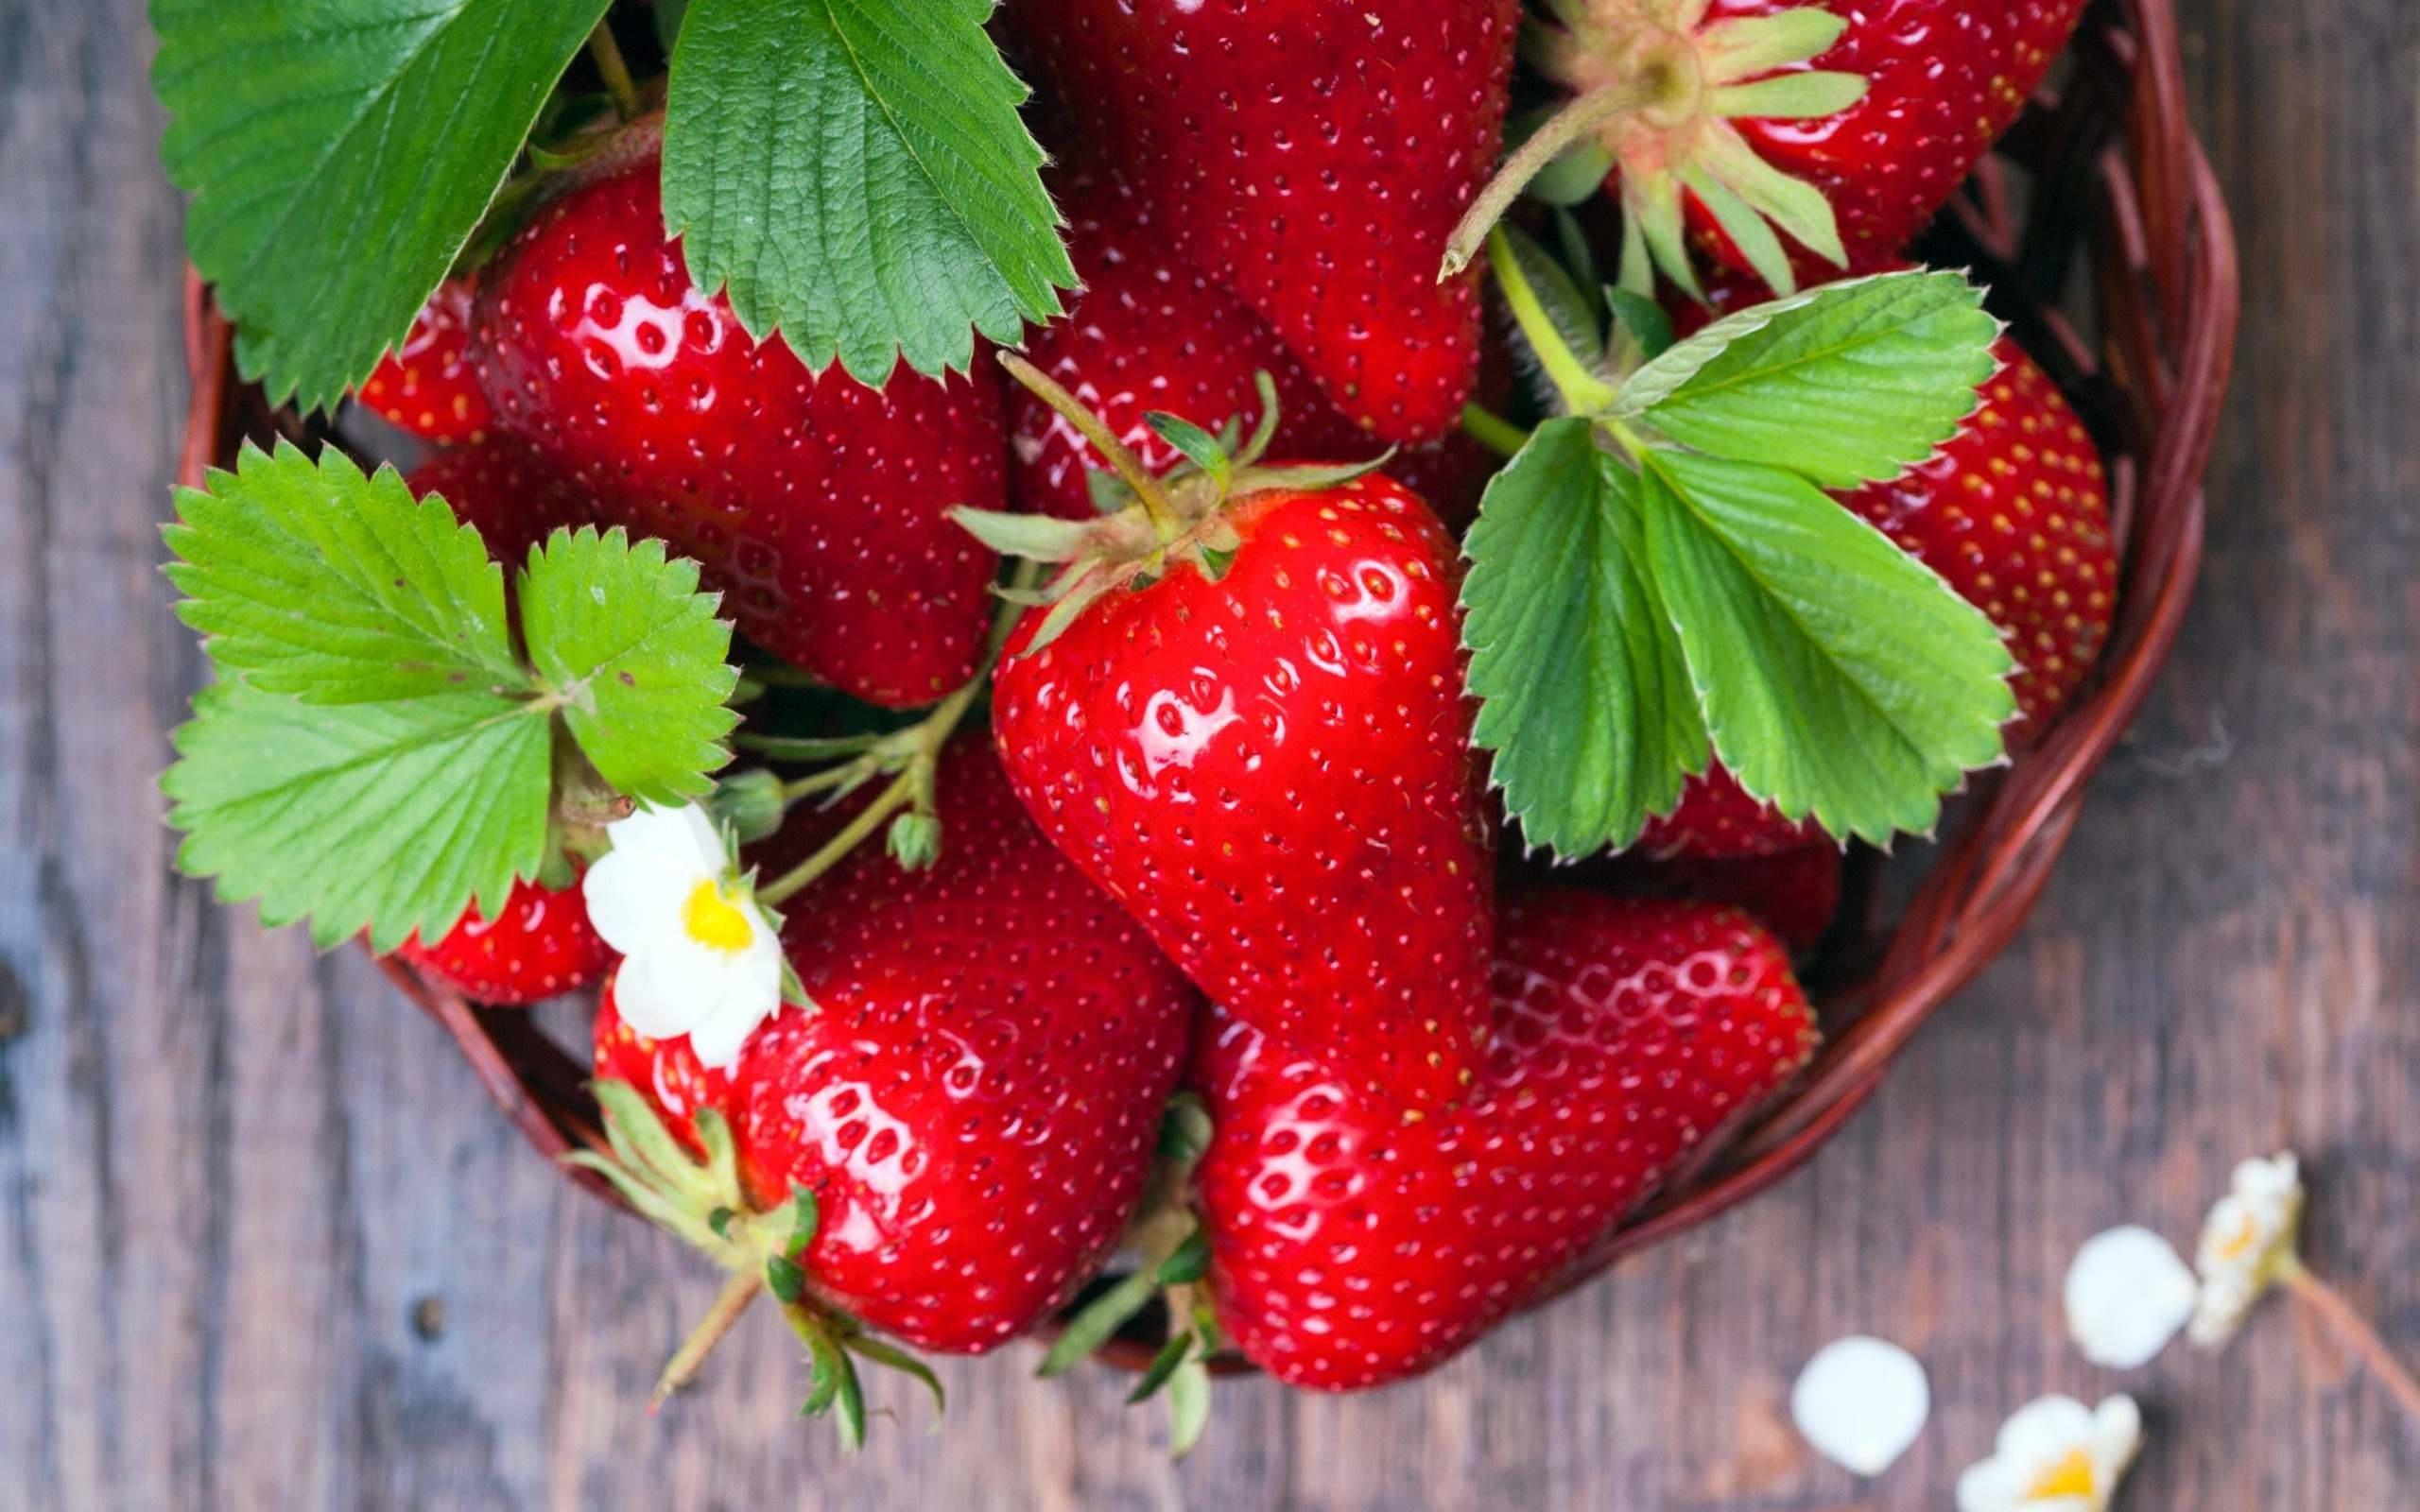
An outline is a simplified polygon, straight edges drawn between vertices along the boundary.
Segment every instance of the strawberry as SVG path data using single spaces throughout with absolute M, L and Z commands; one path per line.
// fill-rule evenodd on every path
M 1199 1207 L 1211 1242 L 1210 1284 L 1224 1334 L 1271 1375 L 1293 1386 L 1348 1391 L 1403 1379 L 1433 1367 L 1547 1288 L 1697 1147 L 1756 1107 L 1806 1064 L 1817 1038 L 1813 1017 L 1778 941 L 1733 909 L 1548 889 L 1506 901 L 1493 985 L 1498 1030 L 1485 1069 L 1465 1105 L 1416 1124 L 1321 1068 L 1317 1057 L 1219 1012 L 1205 1024 L 1194 1067 L 1216 1131 L 1198 1175 Z
M 1674 812 L 1652 819 L 1634 848 L 1642 854 L 1657 860 L 1766 857 L 1824 842 L 1824 833 L 1813 821 L 1791 822 L 1771 806 L 1748 795 L 1719 762 L 1703 774 L 1687 780 Z
M 1032 333 L 1028 357 L 1091 410 L 1155 472 L 1181 460 L 1176 449 L 1153 432 L 1144 417 L 1152 410 L 1173 413 L 1214 432 L 1236 419 L 1247 432 L 1262 418 L 1255 375 L 1270 374 L 1289 454 L 1337 463 L 1369 458 L 1384 448 L 1335 408 L 1301 362 L 1247 304 L 1170 252 L 1147 202 L 1109 176 L 1077 177 L 1058 197 L 1071 223 L 1070 251 L 1084 286 L 1062 318 Z M 1097 513 L 1086 477 L 1109 465 L 1077 429 L 1038 397 L 1018 389 L 1010 395 L 1011 493 L 1022 507 L 1081 521 Z M 1497 462 L 1495 455 L 1459 431 L 1396 455 L 1387 471 L 1427 500 L 1449 524 L 1468 521 Z
M 1013 797 L 986 741 L 960 740 L 941 764 L 938 797 L 947 844 L 935 867 L 908 872 L 873 849 L 858 851 L 794 900 L 783 936 L 813 1008 L 785 1010 L 758 1031 L 730 1073 L 703 1069 L 686 1042 L 639 1040 L 606 1002 L 596 1025 L 597 1074 L 634 1085 L 680 1127 L 709 1105 L 728 1117 L 748 1205 L 775 1211 L 802 1189 L 815 1194 L 821 1225 L 797 1261 L 816 1295 L 870 1325 L 933 1350 L 980 1352 L 1024 1332 L 1059 1305 L 1116 1243 L 1138 1197 L 1162 1111 L 1179 1072 L 1194 994 L 1137 928 L 1045 840 Z M 846 807 L 790 829 L 762 858 L 770 868 L 808 850 L 851 815 Z
M 1073 119 L 1076 136 L 1145 193 L 1196 266 L 1227 283 L 1296 352 L 1340 409 L 1387 441 L 1420 442 L 1450 430 L 1473 384 L 1480 337 L 1477 290 L 1466 279 L 1439 284 L 1436 260 L 1445 235 L 1496 160 L 1519 6 L 1516 0 L 1272 0 L 1257 5 L 1175 0 L 1010 0 L 1004 14 L 1033 66 Z
M 575 188 L 539 213 L 487 271 L 476 308 L 475 367 L 500 424 L 596 502 L 603 519 L 664 540 L 699 559 L 742 630 L 762 646 L 860 697 L 894 708 L 932 701 L 970 677 L 985 627 L 994 558 L 947 524 L 951 506 L 996 507 L 1004 498 L 1003 419 L 997 375 L 979 360 L 973 375 L 937 383 L 900 368 L 880 391 L 863 387 L 838 367 L 811 374 L 780 339 L 752 340 L 722 296 L 706 297 L 690 283 L 678 248 L 664 237 L 657 160 L 650 158 Z
M 594 509 L 520 444 L 501 438 L 440 451 L 406 475 L 406 484 L 415 495 L 441 494 L 459 520 L 477 527 L 492 558 L 505 566 L 507 582 L 555 528 L 593 523 Z
M 1313 477 L 1245 464 L 1229 484 L 1198 472 L 1172 488 L 1152 481 L 1119 445 L 1119 472 L 1150 490 L 1145 503 L 1090 525 L 1054 524 L 1073 558 L 1048 614 L 1029 613 L 1013 632 L 994 687 L 994 730 L 1011 782 L 1047 834 L 1144 923 L 1163 950 L 1239 1019 L 1317 1051 L 1354 1089 L 1426 1108 L 1452 1099 L 1475 1068 L 1485 1031 L 1494 869 L 1463 683 L 1456 549 L 1432 513 L 1409 491 L 1381 476 Z M 1016 550 L 1043 522 L 1009 520 L 997 539 Z
M 523 1005 L 583 988 L 604 974 L 614 956 L 591 925 L 578 885 L 556 890 L 526 879 L 515 883 L 504 907 L 493 920 L 471 911 L 433 947 L 423 943 L 415 932 L 393 954 L 469 1000 L 493 1005 Z
M 1871 271 L 1898 255 L 2016 118 L 2078 25 L 2087 0 L 1547 0 L 1560 25 L 1542 26 L 1526 57 L 1580 97 L 1532 139 L 1539 146 L 1504 176 L 1517 186 L 1562 148 L 1568 174 L 1602 173 L 1622 200 L 1638 249 L 1685 289 L 1697 287 L 1683 246 L 1685 223 L 1720 261 L 1789 293 L 1805 276 Z M 1457 247 L 1477 246 L 1475 231 L 1456 235 Z M 1494 185 L 1484 203 L 1501 209 Z
M 1288 451 L 1304 456 L 1340 461 L 1371 456 L 1381 449 L 1332 406 L 1302 363 L 1244 301 L 1174 255 L 1148 203 L 1113 179 L 1087 176 L 1069 183 L 1057 197 L 1070 223 L 1069 252 L 1083 284 L 1062 318 L 1032 332 L 1028 359 L 1069 390 L 1156 473 L 1183 459 L 1144 420 L 1150 410 L 1172 412 L 1214 432 L 1237 416 L 1247 431 L 1261 419 L 1254 374 L 1267 371 L 1272 382 Z M 1086 474 L 1108 470 L 1108 463 L 1070 421 L 1031 392 L 1015 389 L 1009 395 L 1011 494 L 1022 507 L 1081 521 L 1097 514 Z
M 1797 952 L 1810 951 L 1824 940 L 1841 908 L 1845 857 L 1841 849 L 1826 840 L 1772 855 L 1708 859 L 1689 857 L 1659 862 L 1626 853 L 1614 858 L 1603 868 L 1588 868 L 1582 875 L 1593 883 L 1599 868 L 1608 890 L 1629 897 L 1690 899 L 1738 907 Z
M 483 441 L 494 416 L 466 359 L 474 289 L 466 279 L 441 283 L 415 319 L 402 346 L 386 355 L 355 392 L 359 402 L 387 421 L 423 438 L 443 444 Z

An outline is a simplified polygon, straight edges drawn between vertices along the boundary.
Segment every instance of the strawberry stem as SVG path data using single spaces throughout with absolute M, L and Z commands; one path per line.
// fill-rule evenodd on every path
M 1447 240 L 1438 281 L 1443 283 L 1461 272 L 1477 255 L 1491 232 L 1525 188 L 1557 157 L 1604 122 L 1659 101 L 1670 91 L 1671 81 L 1663 70 L 1650 70 L 1639 77 L 1606 85 L 1580 95 L 1546 122 L 1511 156 L 1470 205 Z
M 1475 403 L 1465 404 L 1461 414 L 1461 422 L 1464 432 L 1488 449 L 1508 459 L 1516 456 L 1530 438 L 1529 432 Z
M 2290 1292 L 2311 1306 L 2331 1331 L 2361 1358 L 2415 1424 L 2420 1424 L 2420 1382 L 2397 1360 L 2375 1330 L 2335 1289 L 2307 1269 L 2297 1259 L 2290 1257 L 2280 1269 L 2280 1280 Z
M 609 20 L 601 18 L 588 39 L 588 48 L 619 119 L 627 123 L 640 113 L 641 107 L 637 88 L 612 31 Z
M 764 1286 L 759 1275 L 745 1271 L 732 1274 L 703 1319 L 686 1338 L 665 1366 L 650 1395 L 646 1410 L 651 1415 L 677 1391 L 690 1383 L 707 1357 L 743 1315 Z
M 1598 415 L 1609 407 L 1617 396 L 1616 388 L 1587 369 L 1556 327 L 1520 266 L 1509 239 L 1498 231 L 1489 232 L 1487 243 L 1491 269 L 1523 334 L 1572 414 Z
M 900 774 L 874 801 L 857 815 L 826 844 L 793 869 L 757 890 L 757 901 L 768 906 L 777 906 L 831 869 L 914 797 L 915 777 L 911 771 Z
M 1001 364 L 1014 378 L 1079 431 L 1141 501 L 1160 541 L 1170 541 L 1183 529 L 1177 512 L 1164 486 L 1099 418 L 1054 380 L 1015 352 L 1003 351 L 997 355 Z

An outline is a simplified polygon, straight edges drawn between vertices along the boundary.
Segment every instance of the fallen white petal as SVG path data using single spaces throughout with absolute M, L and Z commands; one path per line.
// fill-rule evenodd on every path
M 2168 1345 L 2193 1314 L 2200 1290 L 2192 1272 L 2167 1239 L 2139 1226 L 2123 1226 L 2094 1236 L 2079 1248 L 2066 1278 L 2064 1296 L 2069 1333 L 2091 1363 L 2125 1370 L 2148 1364 Z
M 1824 1456 L 1861 1476 L 1877 1475 L 1911 1446 L 1929 1416 L 1929 1386 L 1923 1366 L 1903 1348 L 1870 1336 L 1851 1336 L 1827 1345 L 1809 1360 L 1797 1380 L 1791 1395 L 1791 1414 L 1802 1435 Z

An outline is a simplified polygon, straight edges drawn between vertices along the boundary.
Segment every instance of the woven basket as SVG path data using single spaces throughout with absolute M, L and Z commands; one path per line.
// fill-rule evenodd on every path
M 2115 633 L 2094 681 L 2033 749 L 1977 783 L 1936 858 L 1895 920 L 1874 919 L 1872 856 L 1857 868 L 1865 897 L 1815 978 L 1828 1046 L 1789 1093 L 1702 1156 L 1568 1274 L 1565 1290 L 1626 1255 L 1705 1222 L 1789 1176 L 1866 1102 L 1918 1027 L 2007 947 L 2039 897 L 2078 817 L 2086 783 L 2135 714 L 2174 642 L 2199 569 L 2204 527 L 2201 485 L 2231 366 L 2240 303 L 2234 235 L 2215 179 L 2187 119 L 2172 0 L 2100 0 L 2085 18 L 2061 85 L 2041 96 L 1927 241 L 1928 261 L 1969 267 L 1992 286 L 1995 307 L 2067 392 L 2109 460 L 2122 573 Z M 381 966 L 405 994 L 444 1025 L 497 1104 L 544 1157 L 602 1144 L 584 1046 L 566 1052 L 523 1010 L 480 1008 L 389 959 Z M 315 434 L 290 414 L 274 413 L 232 369 L 229 330 L 199 280 L 188 278 L 185 339 L 194 389 L 179 474 L 197 486 L 206 466 L 230 466 L 243 438 Z M 1112 1362 L 1135 1366 L 1150 1357 L 1150 1340 L 1121 1337 L 1103 1351 Z M 618 1200 L 596 1176 L 565 1167 L 565 1176 L 609 1201 Z

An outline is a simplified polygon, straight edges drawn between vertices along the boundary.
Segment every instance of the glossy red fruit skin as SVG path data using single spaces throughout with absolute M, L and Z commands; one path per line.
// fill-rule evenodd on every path
M 1782 73 L 1817 69 L 1853 73 L 1870 81 L 1865 96 L 1844 112 L 1813 121 L 1742 118 L 1734 125 L 1769 164 L 1814 185 L 1835 208 L 1851 272 L 1870 271 L 1890 264 L 1947 202 L 1981 158 L 2015 121 L 2079 25 L 2086 0 L 1822 0 L 1823 8 L 1848 18 L 1851 25 L 1828 53 Z M 1801 8 L 1807 0 L 1713 0 L 1703 26 Z M 1746 261 L 1692 195 L 1690 215 L 1701 243 L 1736 270 L 1748 271 Z M 1817 281 L 1841 272 L 1795 248 L 1802 271 Z
M 1098 417 L 1156 474 L 1183 460 L 1144 419 L 1150 410 L 1170 411 L 1217 434 L 1231 417 L 1242 416 L 1247 436 L 1262 416 L 1253 375 L 1269 371 L 1278 398 L 1279 443 L 1288 455 L 1336 461 L 1367 459 L 1385 450 L 1335 409 L 1303 364 L 1243 301 L 1184 261 L 1145 200 L 1107 175 L 1084 175 L 1063 187 L 1057 198 L 1068 218 L 1070 256 L 1084 285 L 1061 318 L 1032 331 L 1026 355 Z M 1025 509 L 1081 520 L 1096 515 L 1085 476 L 1108 465 L 1069 421 L 1020 385 L 1009 392 L 1011 497 Z
M 493 410 L 467 358 L 474 288 L 469 280 L 449 280 L 439 286 L 413 323 L 402 346 L 387 354 L 356 391 L 357 401 L 389 422 L 419 438 L 445 445 L 485 440 L 493 423 Z
M 1736 910 L 1690 903 L 1618 900 L 1567 889 L 1507 898 L 1494 979 L 1498 1032 L 1487 1067 L 1466 1106 L 1411 1125 L 1320 1070 L 1315 1060 L 1219 1013 L 1205 1022 L 1192 1074 L 1210 1108 L 1215 1135 L 1198 1176 L 1199 1205 L 1214 1248 L 1210 1283 L 1226 1336 L 1270 1375 L 1299 1388 L 1349 1391 L 1395 1382 L 1434 1367 L 1551 1285 L 1703 1141 L 1759 1104 L 1802 1068 L 1815 1045 L 1814 1019 L 1779 943 Z
M 1003 15 L 1046 89 L 1072 118 L 1078 138 L 1150 198 L 1163 225 L 1184 228 L 1184 254 L 1233 287 L 1303 359 L 1339 407 L 1385 440 L 1418 443 L 1451 429 L 1475 375 L 1480 326 L 1475 284 L 1467 276 L 1441 285 L 1436 278 L 1447 234 L 1497 162 L 1519 5 L 1515 0 L 1009 0 Z
M 557 890 L 525 880 L 516 882 L 504 907 L 493 920 L 470 912 L 433 947 L 423 943 L 416 933 L 396 949 L 394 955 L 471 1001 L 494 1005 L 525 1005 L 582 988 L 601 978 L 616 957 L 593 928 L 578 885 Z
M 872 845 L 788 903 L 784 938 L 815 1010 L 786 1009 L 756 1033 L 729 1074 L 703 1071 L 686 1046 L 640 1041 L 608 1008 L 597 1020 L 597 1070 L 630 1080 L 683 1127 L 705 1097 L 731 1117 L 744 1184 L 759 1207 L 773 1208 L 802 1185 L 818 1193 L 821 1226 L 803 1261 L 816 1292 L 871 1325 L 926 1349 L 979 1353 L 1028 1331 L 1066 1299 L 1120 1239 L 1140 1193 L 1165 1105 L 1180 1071 L 1197 995 L 1129 919 L 1047 844 L 1012 797 L 987 743 L 976 736 L 955 746 L 939 775 L 944 851 L 933 868 L 908 874 Z M 761 858 L 769 876 L 848 816 L 846 807 L 786 834 Z
M 514 570 L 527 564 L 530 553 L 556 528 L 596 524 L 596 508 L 524 447 L 509 439 L 498 438 L 439 451 L 406 475 L 405 483 L 416 497 L 441 494 L 458 520 L 476 526 L 492 558 L 504 565 L 509 585 Z
M 1671 814 L 1651 819 L 1633 850 L 1657 861 L 1683 858 L 1725 859 L 1766 857 L 1824 842 L 1824 831 L 1810 820 L 1793 823 L 1777 810 L 1747 794 L 1719 761 L 1704 774 L 1685 782 L 1678 806 Z
M 997 560 L 946 517 L 954 506 L 1004 507 L 1004 413 L 996 366 L 979 350 L 971 375 L 936 383 L 900 368 L 880 391 L 864 387 L 838 366 L 811 374 L 779 337 L 752 341 L 722 296 L 705 297 L 690 283 L 677 245 L 665 240 L 656 159 L 648 159 L 573 190 L 543 210 L 486 271 L 476 310 L 475 368 L 500 424 L 596 501 L 602 516 L 697 558 L 743 633 L 766 649 L 871 702 L 901 708 L 936 700 L 970 677 L 990 613 L 987 593 Z
M 1114 592 L 1087 609 L 1054 644 L 1027 654 L 1039 611 L 1021 622 L 994 681 L 994 726 L 1011 782 L 1046 834 L 1136 919 L 1206 993 L 1239 1016 L 1317 1052 L 1349 1083 L 1423 1108 L 1451 1101 L 1477 1065 L 1487 1024 L 1494 866 L 1463 683 L 1456 550 L 1428 508 L 1400 485 L 1371 475 L 1316 494 L 1271 490 L 1238 501 L 1229 516 L 1243 540 L 1225 578 L 1214 584 L 1186 565 L 1142 592 Z
M 1145 421 L 1151 410 L 1171 412 L 1215 433 L 1237 416 L 1247 437 L 1262 417 L 1254 375 L 1269 372 L 1278 402 L 1277 446 L 1288 455 L 1322 461 L 1360 462 L 1378 456 L 1386 447 L 1338 411 L 1305 367 L 1249 305 L 1189 264 L 1155 220 L 1148 201 L 1107 174 L 1082 174 L 1061 188 L 1057 197 L 1070 222 L 1070 252 L 1083 285 L 1062 318 L 1032 331 L 1026 355 L 1107 424 L 1156 473 L 1183 459 Z M 1008 396 L 1011 429 L 1011 495 L 1021 508 L 1075 520 L 1096 514 L 1085 475 L 1108 465 L 1074 426 L 1035 395 L 1012 386 Z M 1450 528 L 1468 522 L 1500 460 L 1459 431 L 1398 453 L 1385 470 L 1426 500 Z

